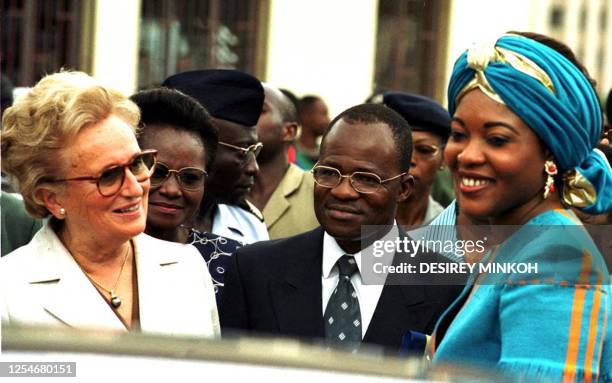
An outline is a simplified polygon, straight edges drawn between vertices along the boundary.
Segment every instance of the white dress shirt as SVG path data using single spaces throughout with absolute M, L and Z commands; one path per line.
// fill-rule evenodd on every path
M 339 274 L 336 262 L 344 255 L 348 253 L 341 248 L 333 237 L 324 231 L 323 246 L 322 279 L 322 311 L 324 316 L 327 305 L 339 279 Z M 362 327 L 362 339 L 364 338 L 374 313 L 385 284 L 369 285 L 363 284 L 361 276 L 362 264 L 361 251 L 354 254 L 348 254 L 353 256 L 360 272 L 356 272 L 351 278 L 351 282 L 357 294 L 359 302 L 360 308 Z M 397 231 L 397 223 L 394 223 L 393 230 Z M 366 250 L 366 254 L 372 254 L 371 250 Z

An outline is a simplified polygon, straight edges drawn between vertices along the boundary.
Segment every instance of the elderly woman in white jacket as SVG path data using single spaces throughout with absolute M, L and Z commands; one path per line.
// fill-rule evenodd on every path
M 78 72 L 59 72 L 45 77 L 23 97 L 4 113 L 1 137 L 2 169 L 16 180 L 28 211 L 34 218 L 50 218 L 29 244 L 0 259 L 0 307 L 3 324 L 67 326 L 77 328 L 137 331 L 160 334 L 210 337 L 219 335 L 219 325 L 211 279 L 202 257 L 194 247 L 159 240 L 143 234 L 146 222 L 149 178 L 156 164 L 156 151 L 139 149 L 135 134 L 139 117 L 138 107 L 122 94 L 102 86 L 86 74 Z

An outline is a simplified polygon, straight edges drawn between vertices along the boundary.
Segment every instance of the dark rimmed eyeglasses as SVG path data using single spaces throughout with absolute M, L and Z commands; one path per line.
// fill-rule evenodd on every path
M 157 155 L 157 151 L 152 149 L 143 151 L 134 155 L 127 163 L 113 166 L 103 169 L 99 176 L 86 176 L 52 180 L 49 182 L 84 181 L 91 181 L 96 183 L 98 191 L 102 196 L 107 197 L 113 196 L 119 192 L 124 183 L 125 179 L 126 170 L 129 170 L 134 176 L 138 182 L 143 182 L 150 178 L 155 168 Z
M 348 178 L 353 188 L 358 192 L 364 194 L 369 194 L 377 192 L 382 185 L 388 182 L 407 174 L 406 171 L 393 177 L 385 179 L 381 179 L 377 174 L 368 172 L 354 172 L 349 175 L 344 175 L 337 169 L 332 167 L 320 165 L 315 165 L 311 171 L 315 182 L 320 186 L 327 188 L 335 188 L 341 183 L 343 178 Z
M 257 157 L 264 145 L 260 142 L 246 147 L 246 148 L 234 145 L 219 141 L 218 144 L 222 146 L 227 147 L 236 151 L 239 155 L 242 167 L 248 163 L 253 159 Z
M 204 186 L 204 180 L 207 174 L 205 170 L 193 167 L 185 167 L 178 170 L 170 169 L 167 164 L 161 162 L 157 162 L 155 169 L 151 176 L 151 187 L 155 188 L 160 186 L 169 178 L 171 174 L 174 174 L 180 187 L 185 190 L 201 190 Z

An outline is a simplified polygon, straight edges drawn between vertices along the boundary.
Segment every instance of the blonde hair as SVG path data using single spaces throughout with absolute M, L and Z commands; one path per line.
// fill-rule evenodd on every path
M 83 128 L 102 121 L 112 114 L 117 116 L 131 126 L 136 135 L 140 115 L 138 107 L 121 92 L 104 87 L 84 72 L 62 71 L 44 77 L 26 94 L 15 101 L 14 105 L 5 111 L 2 120 L 2 131 L 0 135 L 2 158 L 2 168 L 17 184 L 18 190 L 22 194 L 27 211 L 35 218 L 44 218 L 50 214 L 44 203 L 37 198 L 37 191 L 49 181 L 62 177 L 64 168 L 62 152 Z

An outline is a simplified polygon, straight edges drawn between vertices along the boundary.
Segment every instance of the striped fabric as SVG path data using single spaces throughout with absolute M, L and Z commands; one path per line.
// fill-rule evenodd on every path
M 408 232 L 409 236 L 414 239 L 419 239 L 424 238 L 428 240 L 443 241 L 449 240 L 453 242 L 457 240 L 457 236 L 455 228 L 458 211 L 458 206 L 455 199 L 430 223 L 430 224 Z M 455 262 L 460 263 L 464 261 L 463 256 L 455 253 L 442 253 L 440 254 Z
M 481 274 L 476 283 L 470 282 L 454 305 L 466 302 L 452 321 L 434 352 L 434 362 L 459 363 L 498 371 L 524 381 L 537 381 L 545 379 L 568 382 L 612 382 L 612 327 L 609 323 L 609 314 L 612 308 L 609 274 L 602 256 L 589 236 L 571 211 L 548 211 L 534 218 L 502 245 L 495 254 L 496 261 L 513 263 L 538 262 L 538 274 L 526 280 L 524 275 L 511 274 L 496 276 Z M 451 306 L 438 322 L 435 332 L 442 323 L 449 323 L 443 318 L 455 310 Z

